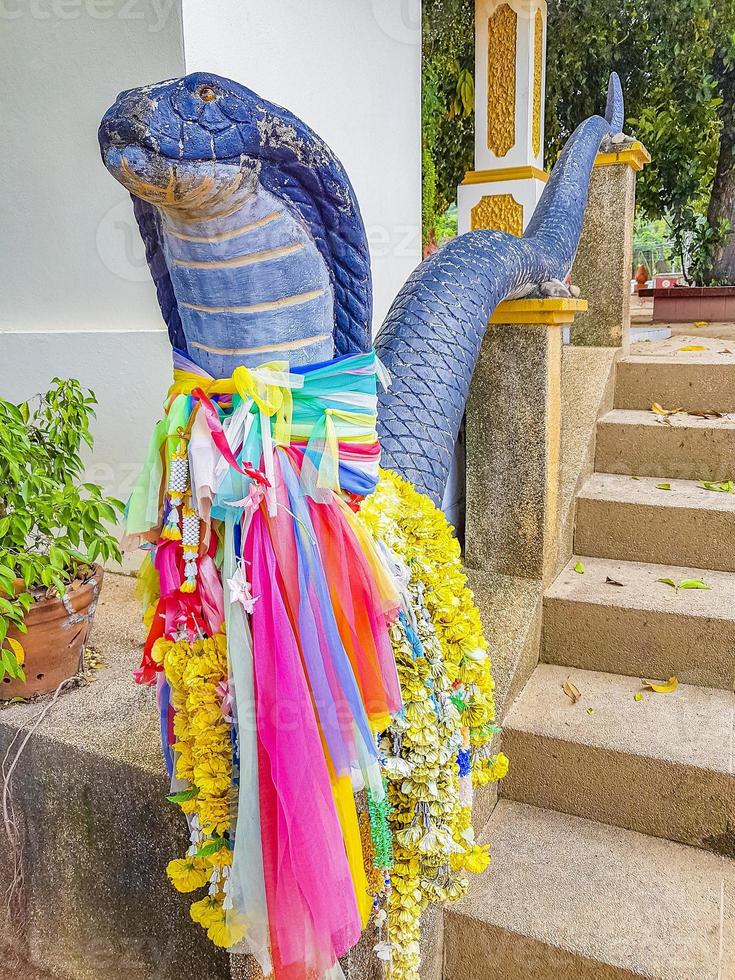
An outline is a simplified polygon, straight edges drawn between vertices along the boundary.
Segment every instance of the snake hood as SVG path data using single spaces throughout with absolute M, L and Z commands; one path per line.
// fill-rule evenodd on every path
M 253 364 L 272 358 L 279 349 L 294 364 L 370 348 L 371 282 L 367 240 L 357 201 L 343 167 L 323 140 L 298 118 L 236 82 L 208 73 L 197 73 L 122 92 L 102 119 L 98 137 L 105 166 L 130 192 L 162 312 L 173 347 L 184 351 L 213 374 L 230 373 L 237 363 Z
M 326 144 L 302 121 L 235 82 L 209 74 L 199 73 L 122 93 L 103 119 L 99 133 L 104 164 L 130 191 L 162 311 L 172 343 L 215 377 L 228 377 L 238 363 L 254 366 L 279 354 L 296 366 L 370 348 L 371 288 L 367 240 L 355 195 L 344 169 Z M 619 79 L 611 74 L 605 117 L 592 116 L 577 127 L 558 159 L 526 231 L 520 238 L 497 231 L 475 231 L 455 238 L 417 268 L 394 301 L 376 341 L 377 352 L 394 379 L 380 400 L 379 429 L 385 460 L 438 503 L 442 498 L 474 368 L 490 315 L 500 301 L 522 295 L 551 280 L 563 280 L 571 268 L 581 233 L 590 175 L 601 141 L 623 129 L 623 102 Z

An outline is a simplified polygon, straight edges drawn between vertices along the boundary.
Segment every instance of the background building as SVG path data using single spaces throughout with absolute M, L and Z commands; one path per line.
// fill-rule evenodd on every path
M 128 197 L 101 164 L 96 135 L 100 117 L 121 90 L 198 70 L 212 71 L 236 79 L 301 116 L 333 147 L 354 183 L 368 231 L 373 263 L 376 328 L 401 285 L 421 258 L 420 0 L 280 0 L 277 4 L 254 0 L 27 0 L 2 0 L 0 7 L 0 82 L 3 94 L 3 138 L 0 147 L 0 186 L 2 294 L 0 313 L 0 395 L 20 401 L 43 389 L 53 376 L 76 377 L 96 391 L 99 403 L 92 477 L 124 499 L 142 459 L 152 422 L 157 418 L 170 376 L 169 346 Z

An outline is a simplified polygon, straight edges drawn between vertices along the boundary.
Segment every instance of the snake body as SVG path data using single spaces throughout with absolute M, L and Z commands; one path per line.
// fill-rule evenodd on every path
M 198 73 L 122 93 L 101 121 L 99 139 L 105 165 L 129 189 L 171 343 L 215 376 L 229 375 L 237 364 L 253 366 L 278 357 L 299 365 L 370 348 L 371 284 L 366 234 L 355 195 L 344 168 L 322 140 L 298 118 L 233 81 L 209 74 Z M 573 133 L 556 164 L 525 234 L 520 238 L 497 231 L 474 231 L 456 238 L 418 266 L 395 299 L 375 345 L 394 382 L 380 399 L 379 430 L 385 460 L 438 503 L 442 498 L 476 360 L 489 318 L 497 304 L 551 280 L 563 280 L 570 270 L 580 238 L 590 174 L 602 140 L 623 128 L 623 98 L 617 75 L 610 77 L 606 115 L 587 118 Z

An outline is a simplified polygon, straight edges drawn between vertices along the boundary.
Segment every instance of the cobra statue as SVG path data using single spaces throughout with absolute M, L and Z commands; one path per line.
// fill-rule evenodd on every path
M 371 272 L 366 234 L 355 194 L 342 165 L 322 139 L 301 120 L 232 80 L 206 73 L 195 74 L 123 92 L 101 121 L 99 140 L 105 165 L 129 191 L 171 343 L 216 377 L 228 375 L 238 363 L 253 367 L 281 354 L 294 366 L 371 348 Z M 454 239 L 418 266 L 394 301 L 374 346 L 394 381 L 379 401 L 379 429 L 384 459 L 437 502 L 442 498 L 473 372 L 488 319 L 498 303 L 568 275 L 579 243 L 590 174 L 601 141 L 623 127 L 623 100 L 618 76 L 611 74 L 605 117 L 592 116 L 578 126 L 559 157 L 523 237 L 497 231 L 477 230 Z
M 104 117 L 99 133 L 104 164 L 130 192 L 173 350 L 173 381 L 126 511 L 127 532 L 147 549 L 139 580 L 149 630 L 136 680 L 156 685 L 163 751 L 174 803 L 187 815 L 189 850 L 166 867 L 173 886 L 185 893 L 208 890 L 189 910 L 216 946 L 257 959 L 263 974 L 276 980 L 343 980 L 341 961 L 370 926 L 379 933 L 375 954 L 388 964 L 387 980 L 420 980 L 421 915 L 429 904 L 460 898 L 491 858 L 472 827 L 473 793 L 506 773 L 508 761 L 497 746 L 491 663 L 479 613 L 462 570 L 459 544 L 439 507 L 483 334 L 494 307 L 508 297 L 562 290 L 579 241 L 590 172 L 602 138 L 623 126 L 619 79 L 611 77 L 606 118 L 591 117 L 575 131 L 555 167 L 524 237 L 483 230 L 460 236 L 419 266 L 394 301 L 373 352 L 370 263 L 364 224 L 347 174 L 326 144 L 299 119 L 234 82 L 209 74 L 195 74 L 122 93 Z

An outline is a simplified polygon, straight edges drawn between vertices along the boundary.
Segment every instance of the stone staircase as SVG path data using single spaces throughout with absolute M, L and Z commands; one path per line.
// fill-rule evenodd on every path
M 614 408 L 597 422 L 596 471 L 578 493 L 574 556 L 545 594 L 541 662 L 504 719 L 504 746 L 512 766 L 484 835 L 495 857 L 490 873 L 476 881 L 465 899 L 445 912 L 444 980 L 613 980 L 644 977 L 653 980 L 732 980 L 735 976 L 735 782 L 733 771 L 735 698 L 735 495 L 704 490 L 697 482 L 735 477 L 735 416 L 707 419 L 681 414 L 664 421 L 649 410 L 653 401 L 671 409 L 735 413 L 735 355 L 628 357 L 618 363 Z M 642 678 L 666 678 L 675 673 L 681 684 L 673 694 L 639 693 Z M 711 590 L 678 590 L 658 580 L 704 579 Z M 568 677 L 582 695 L 574 704 L 561 688 Z

